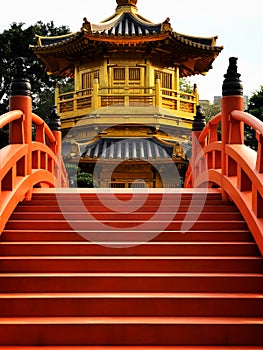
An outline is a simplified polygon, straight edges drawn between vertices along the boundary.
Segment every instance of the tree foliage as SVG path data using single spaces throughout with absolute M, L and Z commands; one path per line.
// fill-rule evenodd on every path
M 191 84 L 191 82 L 186 78 L 180 78 L 179 83 L 179 85 L 180 91 L 191 94 L 192 93 L 194 88 L 193 84 Z
M 248 107 L 248 112 L 253 115 L 257 118 L 263 121 L 263 85 L 262 85 L 259 90 L 255 92 L 249 100 Z
M 93 179 L 93 175 L 89 173 L 82 171 L 77 165 L 69 163 L 65 163 L 65 166 L 68 174 L 69 182 L 71 187 L 85 188 L 89 188 L 98 187 L 98 186 L 97 182 Z
M 247 112 L 251 114 L 260 120 L 263 121 L 263 85 L 262 85 L 259 90 L 255 92 L 249 100 Z M 257 142 L 255 134 L 255 131 L 249 127 L 250 126 L 245 125 L 245 144 L 252 148 L 252 149 L 257 150 Z
M 46 24 L 40 21 L 24 29 L 24 23 L 13 23 L 8 30 L 4 30 L 0 35 L 0 115 L 8 111 L 8 106 L 10 85 L 14 71 L 15 59 L 18 57 L 24 57 L 26 62 L 29 77 L 31 82 L 32 90 L 33 106 L 34 112 L 45 118 L 47 117 L 53 104 L 54 104 L 53 100 L 55 85 L 61 78 L 54 76 L 48 76 L 45 71 L 44 67 L 34 53 L 30 48 L 30 45 L 34 44 L 36 39 L 36 35 L 45 36 L 53 36 L 66 34 L 70 32 L 69 28 L 65 26 L 55 27 L 53 21 Z M 46 109 L 43 109 L 43 100 L 45 101 Z
M 221 110 L 221 102 L 220 100 L 215 103 L 210 103 L 209 101 L 201 102 L 200 100 L 200 106 L 201 104 L 203 114 L 205 117 L 206 122 L 207 122 L 214 116 L 218 114 Z

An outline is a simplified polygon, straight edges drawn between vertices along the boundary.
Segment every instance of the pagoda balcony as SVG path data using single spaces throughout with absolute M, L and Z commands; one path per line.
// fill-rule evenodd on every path
M 59 88 L 56 91 L 56 104 L 58 109 L 58 113 L 61 115 L 62 119 L 74 116 L 74 117 L 86 115 L 104 107 L 147 107 L 145 106 L 157 107 L 168 110 L 175 116 L 190 119 L 192 119 L 196 112 L 196 106 L 198 102 L 198 95 L 196 89 L 194 90 L 192 94 L 165 88 L 161 88 L 157 82 L 154 86 L 125 86 L 121 85 L 107 86 L 101 86 L 97 83 L 94 83 L 93 88 L 77 90 L 73 92 L 60 93 Z

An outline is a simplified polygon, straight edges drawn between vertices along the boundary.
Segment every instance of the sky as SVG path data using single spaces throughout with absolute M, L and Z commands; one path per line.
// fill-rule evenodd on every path
M 196 36 L 207 37 L 218 36 L 217 45 L 225 47 L 213 63 L 213 68 L 204 76 L 199 75 L 192 77 L 190 81 L 197 84 L 200 99 L 213 101 L 214 96 L 221 96 L 222 85 L 230 57 L 238 57 L 238 71 L 241 75 L 245 94 L 249 97 L 263 86 L 263 21 L 262 0 L 250 0 L 245 2 L 238 0 L 223 0 L 219 1 L 203 0 L 190 0 L 186 1 L 178 0 L 138 0 L 137 7 L 141 15 L 155 23 L 161 23 L 169 16 L 172 27 L 175 32 Z M 0 32 L 11 27 L 12 22 L 25 23 L 24 29 L 40 20 L 45 23 L 54 21 L 55 26 L 67 25 L 72 32 L 79 31 L 84 17 L 94 24 L 98 23 L 114 13 L 117 5 L 115 0 L 79 0 L 75 2 L 67 0 L 46 0 L 42 2 L 33 2 L 29 0 L 14 0 L 3 3 L 1 9 Z

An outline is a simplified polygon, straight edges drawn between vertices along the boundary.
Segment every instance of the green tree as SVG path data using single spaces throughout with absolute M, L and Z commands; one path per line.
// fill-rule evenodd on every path
M 80 172 L 77 177 L 77 182 L 78 188 L 91 188 L 96 187 L 98 186 L 94 186 L 93 179 L 93 175 L 89 173 L 84 172 Z
M 69 182 L 71 187 L 85 188 L 89 188 L 98 187 L 98 186 L 97 182 L 93 179 L 93 175 L 89 173 L 82 171 L 77 165 L 65 162 L 65 166 L 68 174 Z
M 56 76 L 49 77 L 46 73 L 44 67 L 30 48 L 30 47 L 35 41 L 36 35 L 47 36 L 53 36 L 66 34 L 70 32 L 69 28 L 65 26 L 55 27 L 52 21 L 46 24 L 45 24 L 40 21 L 33 25 L 32 25 L 25 29 L 23 23 L 13 23 L 8 30 L 4 30 L 0 35 L 0 116 L 8 111 L 10 86 L 14 72 L 15 60 L 18 57 L 24 57 L 26 62 L 28 73 L 31 83 L 32 88 L 33 108 L 34 112 L 45 119 L 49 116 L 51 109 L 54 104 L 54 92 L 57 81 L 62 82 L 66 80 Z M 0 130 L 0 148 L 8 144 L 8 126 Z
M 263 121 L 263 85 L 262 85 L 259 90 L 254 93 L 249 100 L 247 111 L 247 112 L 251 114 L 260 120 Z M 245 125 L 245 144 L 252 148 L 252 149 L 257 150 L 257 139 L 256 141 L 255 131 L 249 127 L 250 126 Z
M 263 121 L 263 85 L 262 85 L 259 90 L 258 90 L 253 94 L 249 100 L 248 107 L 248 112 L 253 115 L 257 118 Z
M 206 122 L 208 122 L 210 119 L 221 111 L 221 103 L 222 102 L 218 101 L 215 103 L 211 103 L 208 101 L 200 101 L 200 106 L 201 104 L 203 114 L 205 117 Z
M 191 83 L 187 78 L 180 78 L 179 83 L 179 85 L 180 91 L 191 94 L 193 91 L 194 86 Z
M 42 117 L 47 118 L 52 106 L 54 103 L 54 90 L 57 82 L 62 80 L 60 77 L 54 76 L 48 76 L 45 71 L 45 69 L 30 47 L 35 41 L 36 35 L 47 36 L 53 36 L 66 34 L 70 32 L 69 28 L 65 26 L 55 27 L 53 21 L 45 24 L 40 21 L 24 29 L 24 23 L 13 23 L 9 29 L 3 31 L 0 35 L 0 115 L 8 111 L 8 106 L 10 85 L 14 71 L 15 59 L 18 57 L 24 57 L 26 62 L 29 77 L 31 82 L 32 90 L 33 106 L 34 112 L 38 114 Z M 46 109 L 43 108 L 43 99 L 45 102 Z

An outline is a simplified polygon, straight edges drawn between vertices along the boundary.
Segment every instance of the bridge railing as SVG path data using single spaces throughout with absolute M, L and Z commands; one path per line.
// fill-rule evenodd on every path
M 263 145 L 263 123 L 252 115 L 244 112 L 244 103 L 242 93 L 242 86 L 238 76 L 240 76 L 236 71 L 236 60 L 230 58 L 230 65 L 223 86 L 222 109 L 221 113 L 212 118 L 204 128 L 193 130 L 193 154 L 190 167 L 189 167 L 185 183 L 185 187 L 203 187 L 205 186 L 221 188 L 223 199 L 230 199 L 237 205 L 255 239 L 260 250 L 263 256 Z M 245 124 L 255 131 L 258 146 L 256 151 L 252 149 L 244 144 L 244 126 Z M 221 138 L 218 137 L 220 123 L 221 125 Z M 198 145 L 202 152 L 198 152 Z
M 10 111 L 0 117 L 0 129 L 9 124 L 9 144 L 0 150 L 0 234 L 17 204 L 24 199 L 30 200 L 32 193 L 33 187 L 68 187 L 67 175 L 62 161 L 60 156 L 61 138 L 61 133 L 56 125 L 56 118 L 51 119 L 51 128 L 38 116 L 32 112 L 32 101 L 30 95 L 30 84 L 28 80 L 25 76 L 24 68 L 20 66 L 17 71 L 17 74 L 11 85 L 10 107 Z M 35 138 L 32 138 L 32 130 L 35 130 Z

